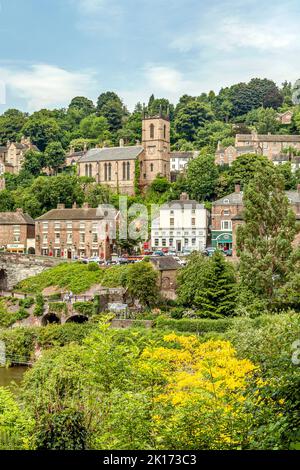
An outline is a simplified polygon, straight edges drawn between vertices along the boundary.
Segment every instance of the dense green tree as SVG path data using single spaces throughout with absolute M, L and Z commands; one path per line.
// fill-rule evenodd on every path
M 195 101 L 189 101 L 183 106 L 179 110 L 176 114 L 175 121 L 175 128 L 180 138 L 183 138 L 189 141 L 194 141 L 196 138 L 196 134 L 199 128 L 200 127 L 204 126 L 205 122 L 213 120 L 214 116 L 210 105 L 205 103 L 194 100 Z
M 266 134 L 270 133 L 272 134 L 276 134 L 280 126 L 277 120 L 277 113 L 274 109 L 270 108 L 259 108 L 251 111 L 246 115 L 245 120 L 245 124 L 248 125 L 254 126 L 259 134 Z
M 46 163 L 45 160 L 43 153 L 35 151 L 36 150 L 29 150 L 25 155 L 24 162 L 22 166 L 22 169 L 34 176 L 38 176 L 40 174 Z
M 291 271 L 297 269 L 297 261 L 299 257 L 299 250 L 294 250 L 292 244 L 298 229 L 294 213 L 284 192 L 284 181 L 281 175 L 273 168 L 266 166 L 263 170 L 256 174 L 246 187 L 244 193 L 244 224 L 237 228 L 237 252 L 240 259 L 240 273 L 242 284 L 249 289 L 259 297 L 266 300 L 272 308 L 276 300 L 276 291 L 284 285 Z
M 14 207 L 14 200 L 13 200 L 11 192 L 9 190 L 5 189 L 5 190 L 0 191 L 0 212 L 2 212 L 13 211 Z
M 43 152 L 46 148 L 49 143 L 53 141 L 59 140 L 61 136 L 61 130 L 57 122 L 54 118 L 44 117 L 38 116 L 33 114 L 26 122 L 22 129 L 22 133 L 26 136 L 30 137 L 32 142 L 37 146 L 39 150 Z
M 234 269 L 232 264 L 226 261 L 223 254 L 217 250 L 210 259 L 206 259 L 200 254 L 196 253 L 192 255 L 186 268 L 183 268 L 179 275 L 178 281 L 179 285 L 178 294 L 178 301 L 185 306 L 194 308 L 198 310 L 200 315 L 206 317 L 214 318 L 234 315 L 237 293 L 237 289 Z
M 20 137 L 20 133 L 26 121 L 27 115 L 24 113 L 16 109 L 9 109 L 3 113 L 0 117 L 0 144 L 5 146 L 8 141 L 14 142 L 18 141 Z
M 65 152 L 60 142 L 50 142 L 47 146 L 45 150 L 44 155 L 45 165 L 55 173 L 57 173 L 57 171 L 65 162 Z
M 85 97 L 77 97 L 73 98 L 68 108 L 68 110 L 77 110 L 82 114 L 82 118 L 87 116 L 95 112 L 96 109 L 94 105 L 93 101 L 92 101 Z
M 111 135 L 109 131 L 109 126 L 108 122 L 106 118 L 102 116 L 98 117 L 95 115 L 90 115 L 82 120 L 80 123 L 80 132 L 83 138 L 90 139 L 94 139 L 99 142 L 103 142 L 111 139 Z
M 202 155 L 192 160 L 188 165 L 187 170 L 187 177 L 189 188 L 190 196 L 194 198 L 199 201 L 210 200 L 214 195 L 216 191 L 216 187 L 218 179 L 218 169 L 214 161 L 214 156 L 210 155 Z
M 243 189 L 250 181 L 251 181 L 255 174 L 259 173 L 263 168 L 268 167 L 273 167 L 273 164 L 264 156 L 253 154 L 245 154 L 241 155 L 234 161 L 229 169 L 229 173 L 232 183 L 239 183 Z
M 122 281 L 128 292 L 131 297 L 140 301 L 143 306 L 150 307 L 156 304 L 158 300 L 159 293 L 158 288 L 158 273 L 153 268 L 151 263 L 146 261 L 142 261 L 131 266 L 127 273 L 124 274 Z

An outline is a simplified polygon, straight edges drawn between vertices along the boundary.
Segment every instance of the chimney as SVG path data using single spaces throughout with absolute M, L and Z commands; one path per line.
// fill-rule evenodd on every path
M 140 140 L 136 140 L 136 146 L 139 146 L 140 144 Z
M 16 208 L 16 213 L 22 214 L 23 212 L 24 211 L 20 208 Z
M 300 184 L 297 185 L 297 190 L 300 195 Z
M 84 209 L 89 209 L 89 207 L 90 207 L 88 203 L 85 202 L 82 207 Z
M 77 208 L 77 204 L 75 201 L 72 206 L 73 209 L 76 209 Z
M 124 139 L 121 138 L 119 141 L 119 147 L 124 147 Z
M 58 203 L 57 205 L 57 209 L 61 210 L 64 209 L 65 209 L 65 204 L 61 203 Z
M 240 193 L 241 187 L 240 189 L 240 185 L 241 184 L 237 183 L 235 185 L 235 193 Z
M 187 201 L 189 200 L 189 196 L 186 192 L 182 192 L 184 193 L 181 193 L 180 198 L 181 201 Z
M 218 141 L 217 150 L 218 151 L 222 150 L 221 149 L 221 141 Z

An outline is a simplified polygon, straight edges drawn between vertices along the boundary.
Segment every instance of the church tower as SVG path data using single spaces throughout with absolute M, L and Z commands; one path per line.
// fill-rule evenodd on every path
M 155 116 L 151 117 L 145 116 L 142 122 L 142 144 L 144 148 L 144 154 L 140 161 L 140 183 L 141 187 L 148 187 L 156 177 L 159 174 L 170 180 L 170 121 L 168 117 L 163 117 L 160 110 L 159 116 Z

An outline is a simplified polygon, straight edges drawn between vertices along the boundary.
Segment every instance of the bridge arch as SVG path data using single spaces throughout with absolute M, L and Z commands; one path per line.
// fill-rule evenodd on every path
M 67 323 L 81 323 L 79 324 L 86 323 L 88 321 L 88 317 L 84 315 L 78 314 L 70 317 L 66 322 Z
M 8 286 L 8 276 L 6 270 L 0 268 L 0 291 L 4 291 L 7 290 Z
M 50 312 L 48 314 L 44 315 L 41 322 L 42 326 L 46 326 L 50 324 L 60 324 L 61 322 L 60 318 L 54 313 Z

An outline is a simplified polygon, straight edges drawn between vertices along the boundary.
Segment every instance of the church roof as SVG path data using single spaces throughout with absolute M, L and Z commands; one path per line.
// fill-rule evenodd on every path
M 90 149 L 84 156 L 79 159 L 79 163 L 105 161 L 128 160 L 133 160 L 137 158 L 145 149 L 141 146 L 129 146 L 125 147 L 115 147 Z

